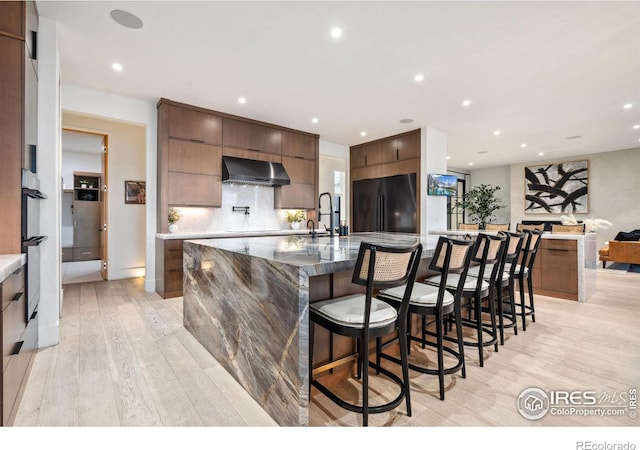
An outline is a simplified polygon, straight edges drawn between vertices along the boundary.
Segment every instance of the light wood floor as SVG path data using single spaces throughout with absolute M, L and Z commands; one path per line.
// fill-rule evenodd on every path
M 66 285 L 64 291 L 64 309 L 60 324 L 60 344 L 38 351 L 15 424 L 21 426 L 275 426 L 274 422 L 197 342 L 182 325 L 182 298 L 163 300 L 156 293 L 144 293 L 141 278 L 119 281 Z M 507 332 L 508 339 L 498 352 L 486 350 L 484 369 L 478 366 L 477 349 L 467 350 L 467 378 L 463 379 L 457 374 L 447 376 L 446 401 L 439 401 L 437 377 L 411 372 L 413 416 L 407 418 L 404 404 L 391 412 L 370 416 L 370 426 L 623 426 L 640 424 L 640 419 L 631 419 L 628 415 L 613 417 L 546 416 L 538 421 L 527 421 L 516 411 L 516 398 L 527 387 L 556 390 L 590 390 L 614 394 L 640 387 L 640 295 L 640 274 L 600 270 L 598 274 L 598 293 L 584 304 L 536 295 L 536 323 L 529 323 L 527 331 L 514 336 L 511 330 Z M 361 426 L 361 417 L 337 407 L 321 395 L 317 395 L 310 406 L 310 421 L 313 426 Z M 345 382 L 340 387 L 344 395 L 354 397 L 360 392 L 358 382 Z M 386 382 L 373 380 L 371 385 L 381 398 L 389 395 Z

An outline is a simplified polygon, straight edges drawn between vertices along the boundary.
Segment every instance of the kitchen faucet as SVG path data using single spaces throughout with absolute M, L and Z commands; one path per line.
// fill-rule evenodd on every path
M 322 207 L 321 201 L 323 196 L 327 195 L 329 198 L 329 208 L 330 212 L 328 213 L 330 215 L 330 237 L 334 237 L 334 215 L 332 199 L 330 192 L 325 192 L 320 194 L 319 198 L 318 215 L 318 219 L 320 222 L 322 215 L 327 215 L 327 213 L 321 213 Z
M 307 230 L 309 227 L 309 223 L 311 223 L 312 228 L 310 232 L 311 236 L 311 238 L 315 238 L 316 237 L 315 224 L 313 220 L 311 219 L 310 218 L 307 222 Z

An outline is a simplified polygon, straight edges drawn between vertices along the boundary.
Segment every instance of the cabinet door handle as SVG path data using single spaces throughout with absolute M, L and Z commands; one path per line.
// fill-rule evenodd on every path
M 189 140 L 192 142 L 200 143 L 204 143 L 204 140 L 202 140 L 190 138 Z
M 89 255 L 93 252 L 82 252 L 82 255 Z
M 367 155 L 365 155 L 365 166 L 367 166 Z
M 399 150 L 400 149 L 396 148 L 396 159 L 399 160 Z
M 22 272 L 22 267 L 18 268 L 15 272 L 14 270 L 13 275 L 17 275 Z
M 19 354 L 24 343 L 24 341 L 20 341 L 16 343 L 11 355 L 17 355 Z
M 34 311 L 32 315 L 29 320 L 29 321 L 33 320 L 37 317 L 38 313 L 38 311 Z
M 20 293 L 15 294 L 11 300 L 11 302 L 15 302 L 19 301 L 23 294 L 23 291 L 19 292 Z
M 306 159 L 304 157 L 300 156 L 294 156 L 294 158 L 299 159 Z

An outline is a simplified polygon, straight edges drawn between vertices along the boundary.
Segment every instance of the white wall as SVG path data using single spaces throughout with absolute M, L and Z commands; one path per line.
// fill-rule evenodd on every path
M 107 219 L 108 231 L 108 276 L 110 280 L 144 276 L 145 266 L 145 251 L 146 231 L 145 226 L 146 204 L 125 204 L 125 180 L 144 181 L 146 177 L 145 130 L 142 126 L 64 111 L 62 120 L 63 126 L 67 128 L 104 134 L 108 137 L 107 204 L 108 215 Z
M 640 205 L 638 198 L 640 191 L 640 148 L 592 154 L 581 156 L 571 157 L 571 160 L 588 160 L 589 181 L 588 192 L 589 213 L 583 214 L 574 214 L 579 221 L 589 218 L 596 219 L 606 219 L 613 223 L 612 228 L 597 230 L 597 244 L 600 248 L 604 242 L 614 238 L 619 231 L 629 231 L 640 228 Z M 564 158 L 512 165 L 510 169 L 511 199 L 511 223 L 514 224 L 523 220 L 559 220 L 561 214 L 537 215 L 524 213 L 524 197 L 525 193 L 524 166 L 561 162 L 568 160 Z M 471 175 L 475 183 L 475 172 Z
M 145 162 L 146 175 L 142 178 L 126 178 L 130 179 L 146 179 L 147 197 L 145 216 L 145 226 L 146 232 L 143 238 L 145 249 L 145 290 L 152 293 L 155 289 L 155 244 L 156 222 L 157 186 L 157 110 L 155 101 L 137 99 L 94 90 L 72 85 L 64 85 L 62 93 L 62 107 L 65 111 L 74 112 L 141 125 L 145 127 L 145 134 L 144 145 L 146 149 Z M 114 192 L 121 191 L 124 197 L 124 186 L 114 186 Z M 126 171 L 126 167 L 121 167 Z
M 74 172 L 82 171 L 87 172 L 102 173 L 102 156 L 99 154 L 82 152 L 68 151 L 63 150 L 62 155 L 62 169 L 63 189 L 72 189 L 74 180 L 73 175 Z
M 59 340 L 59 315 L 62 303 L 61 270 L 61 248 L 60 244 L 61 224 L 61 161 L 60 150 L 61 132 L 60 109 L 60 60 L 58 50 L 57 24 L 41 16 L 39 24 L 38 45 L 38 155 L 37 167 L 41 190 L 49 197 L 41 202 L 40 218 L 40 232 L 49 238 L 42 244 L 41 255 L 41 270 L 39 316 L 39 347 L 45 347 L 57 344 Z
M 509 166 L 502 166 L 492 168 L 476 170 L 472 172 L 471 182 L 467 187 L 467 191 L 478 185 L 484 184 L 501 187 L 499 191 L 497 191 L 496 196 L 505 207 L 499 210 L 494 214 L 495 218 L 490 222 L 497 223 L 510 223 L 511 211 L 511 171 Z M 515 229 L 515 225 L 511 228 Z
M 445 173 L 447 170 L 447 136 L 443 131 L 428 127 L 421 129 L 421 178 L 420 182 L 421 190 L 421 219 L 420 234 L 426 234 L 431 230 L 443 230 L 447 229 L 447 198 L 443 196 L 430 196 L 426 194 L 428 173 Z

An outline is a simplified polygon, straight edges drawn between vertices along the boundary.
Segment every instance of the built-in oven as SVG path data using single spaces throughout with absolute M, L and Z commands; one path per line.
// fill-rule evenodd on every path
M 33 173 L 27 170 L 23 170 L 22 175 L 22 252 L 27 255 L 26 269 L 25 290 L 27 300 L 25 314 L 25 321 L 28 322 L 33 315 L 38 305 L 40 297 L 40 258 L 41 244 L 46 240 L 46 236 L 40 235 L 40 200 L 48 198 L 39 189 L 39 181 Z

